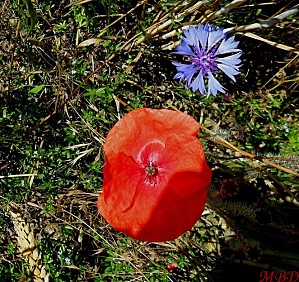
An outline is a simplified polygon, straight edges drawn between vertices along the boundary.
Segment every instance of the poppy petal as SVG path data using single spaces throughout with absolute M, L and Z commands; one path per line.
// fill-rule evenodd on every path
M 173 173 L 172 177 L 176 179 L 176 185 L 173 186 L 169 185 L 175 193 L 181 197 L 191 197 L 193 193 L 200 189 L 204 189 L 211 183 L 211 171 L 205 160 L 204 151 L 202 146 L 198 139 L 190 137 L 176 135 L 166 140 L 165 149 L 163 153 L 165 156 L 162 162 L 170 169 L 169 174 Z M 176 154 L 172 154 L 174 146 L 176 149 Z
M 128 207 L 132 205 L 138 184 L 140 180 L 138 175 L 140 172 L 140 168 L 133 158 L 124 154 L 125 153 L 120 153 L 117 159 L 111 159 L 106 158 L 104 170 L 103 172 L 105 176 L 103 186 L 103 192 L 104 192 L 101 196 L 105 202 L 107 206 L 117 205 L 118 211 L 122 212 L 128 209 Z M 125 187 L 130 185 L 131 189 L 118 189 L 122 186 Z
M 159 136 L 159 140 L 164 141 L 170 133 L 173 134 L 185 134 L 195 136 L 199 129 L 199 124 L 190 116 L 184 113 L 163 109 L 158 111 L 153 109 L 145 108 L 137 109 L 127 114 L 120 120 L 116 123 L 107 136 L 104 146 L 104 150 L 106 155 L 112 152 L 124 152 L 128 155 L 134 156 L 145 143 Z M 138 136 L 138 138 L 134 137 Z

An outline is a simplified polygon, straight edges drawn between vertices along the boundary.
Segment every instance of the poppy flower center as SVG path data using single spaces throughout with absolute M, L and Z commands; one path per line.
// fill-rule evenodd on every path
M 140 151 L 136 159 L 137 163 L 139 163 L 145 183 L 150 186 L 156 186 L 161 180 L 162 175 L 163 177 L 164 169 L 163 160 L 161 159 L 162 153 L 165 147 L 165 144 L 159 140 L 154 140 L 147 143 Z
M 147 176 L 155 176 L 157 174 L 158 170 L 158 169 L 155 165 L 154 163 L 150 162 L 145 168 L 145 172 Z

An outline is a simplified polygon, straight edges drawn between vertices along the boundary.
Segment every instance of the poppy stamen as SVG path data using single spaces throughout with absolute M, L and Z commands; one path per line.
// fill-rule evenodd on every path
M 158 170 L 158 169 L 154 163 L 150 162 L 145 168 L 145 172 L 147 176 L 155 176 L 157 174 Z

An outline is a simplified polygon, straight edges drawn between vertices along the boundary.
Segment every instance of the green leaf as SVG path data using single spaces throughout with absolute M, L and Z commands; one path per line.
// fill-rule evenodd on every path
M 23 2 L 26 6 L 29 13 L 31 25 L 30 31 L 28 33 L 26 37 L 27 38 L 32 31 L 37 22 L 37 14 L 35 9 L 32 4 L 31 0 L 23 0 Z
M 45 85 L 40 85 L 38 86 L 37 86 L 30 90 L 29 93 L 37 94 L 38 93 L 42 90 L 44 89 Z

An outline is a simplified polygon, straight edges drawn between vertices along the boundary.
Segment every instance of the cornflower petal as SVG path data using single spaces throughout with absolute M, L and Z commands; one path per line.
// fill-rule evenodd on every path
M 215 26 L 211 25 L 211 26 L 207 23 L 206 22 L 204 29 L 209 32 L 211 32 L 216 30 Z
M 238 71 L 234 68 L 230 66 L 222 64 L 218 64 L 218 68 L 220 69 L 229 77 L 235 82 L 236 82 L 236 80 L 234 76 L 240 73 L 239 71 Z
M 174 77 L 174 79 L 180 79 L 180 83 L 184 78 L 184 74 L 179 72 L 180 73 L 177 73 Z
M 233 36 L 227 39 L 222 41 L 219 46 L 217 51 L 216 54 L 223 54 L 237 52 L 241 51 L 240 49 L 236 49 L 237 45 L 238 47 L 239 42 L 235 42 L 234 39 L 235 37 Z
M 206 92 L 206 88 L 205 86 L 203 77 L 202 72 L 199 72 L 199 73 L 195 79 L 192 83 L 191 86 L 190 86 L 193 91 L 194 92 L 198 90 L 199 90 L 199 91 L 203 96 Z
M 189 64 L 183 64 L 174 62 L 171 64 L 174 64 L 177 68 L 178 71 L 180 75 L 181 76 L 177 77 L 176 76 L 173 78 L 180 78 L 180 80 L 185 79 L 187 83 L 187 86 L 189 89 L 191 81 L 196 71 L 196 69 L 193 65 Z
M 209 79 L 208 82 L 208 94 L 207 96 L 211 95 L 209 94 L 211 93 L 215 96 L 217 95 L 217 91 L 221 91 L 219 92 L 225 93 L 225 89 L 218 81 L 213 75 L 211 72 L 207 74 Z
M 198 47 L 198 39 L 196 28 L 195 30 L 194 26 L 190 26 L 189 29 L 190 30 L 184 30 L 184 33 L 186 37 L 186 39 L 185 39 L 189 45 Z
M 231 66 L 237 67 L 238 63 L 239 65 L 241 61 L 239 58 L 241 55 L 241 53 L 237 53 L 226 57 L 218 58 L 217 61 L 218 62 Z
M 181 45 L 177 46 L 176 51 L 177 52 L 173 52 L 174 54 L 185 55 L 193 56 L 194 58 L 195 54 L 194 53 L 189 46 L 185 39 L 183 39 Z
M 202 25 L 198 24 L 198 31 L 197 31 L 199 35 L 199 40 L 201 47 L 201 49 L 205 49 L 206 47 L 208 36 L 209 35 L 208 30 L 205 29 Z
M 210 32 L 208 38 L 208 50 L 209 50 L 222 39 L 226 38 L 225 37 L 225 34 L 223 33 L 223 29 L 218 29 L 220 30 Z

